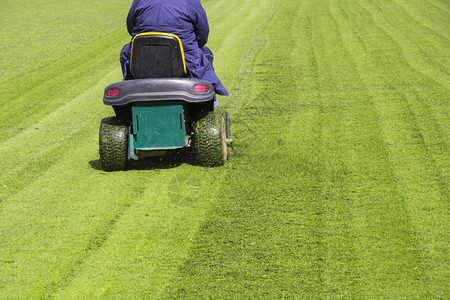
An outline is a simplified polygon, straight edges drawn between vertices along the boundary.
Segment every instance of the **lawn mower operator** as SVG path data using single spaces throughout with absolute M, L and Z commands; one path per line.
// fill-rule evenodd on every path
M 177 35 L 181 40 L 184 50 L 186 65 L 190 77 L 206 80 L 212 83 L 217 94 L 225 96 L 230 95 L 216 74 L 212 64 L 214 58 L 210 49 L 205 46 L 209 33 L 209 27 L 206 13 L 199 0 L 134 0 L 127 17 L 127 27 L 128 31 L 132 37 L 140 33 L 149 32 L 165 32 Z M 131 43 L 128 43 L 122 48 L 120 60 L 124 74 L 130 74 L 126 64 L 129 62 L 131 51 Z

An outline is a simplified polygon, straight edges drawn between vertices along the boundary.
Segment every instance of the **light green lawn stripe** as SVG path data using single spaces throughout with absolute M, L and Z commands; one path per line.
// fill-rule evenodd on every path
M 28 72 L 7 82 L 1 83 L 0 88 L 2 91 L 2 101 L 0 104 L 4 105 L 8 102 L 39 89 L 40 85 L 45 84 L 47 81 L 56 79 L 60 76 L 67 76 L 77 71 L 79 78 L 90 76 L 90 73 L 97 70 L 91 67 L 101 58 L 105 60 L 104 56 L 111 56 L 115 48 L 120 46 L 123 39 L 127 37 L 122 28 L 111 33 L 103 37 L 81 46 L 74 51 L 58 59 L 52 63 L 33 71 Z M 88 68 L 90 66 L 90 72 L 84 72 L 77 70 L 80 68 Z M 77 81 L 73 81 L 71 85 L 76 85 Z
M 258 0 L 250 0 L 242 3 L 238 3 L 234 1 L 227 2 L 221 1 L 210 2 L 210 5 L 205 7 L 208 17 L 210 28 L 210 34 L 208 44 L 212 43 L 222 45 L 224 39 L 228 36 L 230 31 L 235 31 L 237 27 L 243 28 L 242 23 L 246 23 L 248 19 L 252 17 L 252 12 L 257 4 Z
M 374 103 L 379 115 L 381 125 L 383 129 L 383 135 L 386 142 L 393 167 L 393 171 L 396 178 L 397 188 L 406 202 L 408 206 L 409 219 L 413 222 L 417 236 L 417 243 L 422 245 L 418 256 L 425 265 L 424 270 L 417 270 L 426 274 L 426 286 L 430 285 L 429 281 L 433 282 L 433 276 L 427 269 L 430 263 L 429 259 L 423 259 L 424 251 L 423 252 L 424 245 L 428 244 L 426 236 L 423 235 L 424 230 L 429 234 L 434 235 L 436 231 L 441 233 L 443 231 L 437 228 L 449 223 L 444 221 L 444 225 L 440 225 L 436 226 L 432 220 L 437 216 L 430 216 L 426 219 L 428 214 L 424 212 L 425 206 L 431 205 L 437 211 L 443 213 L 446 205 L 438 200 L 443 195 L 433 190 L 436 186 L 435 181 L 438 177 L 424 175 L 428 172 L 430 162 L 425 150 L 423 144 L 418 148 L 414 145 L 418 141 L 406 142 L 402 142 L 409 137 L 415 137 L 411 133 L 412 127 L 408 123 L 412 120 L 398 119 L 409 115 L 394 113 L 397 110 L 404 110 L 405 102 L 401 105 L 392 100 L 393 94 L 387 94 L 383 89 L 377 88 L 386 84 L 381 79 L 373 80 L 378 77 L 372 76 L 378 74 L 379 78 L 383 78 L 382 74 L 387 71 L 377 68 L 374 64 L 367 61 L 357 60 L 360 72 L 371 76 L 371 82 L 366 82 L 369 92 L 377 99 Z M 445 220 L 445 216 L 437 217 L 437 219 L 439 223 Z M 428 201 L 434 199 L 439 201 L 432 204 Z M 433 292 L 434 290 L 431 286 L 427 292 Z M 388 100 L 388 103 L 381 104 L 384 99 Z M 445 253 L 440 248 L 437 253 Z M 355 24 L 351 27 L 357 27 L 362 24 Z M 419 219 L 425 217 L 426 221 L 424 222 Z M 418 193 L 417 188 L 423 189 Z M 398 125 L 391 125 L 394 121 Z M 407 160 L 403 159 L 404 156 Z
M 240 48 L 241 54 L 237 57 L 241 60 L 235 62 L 240 68 L 233 73 L 234 76 L 230 85 L 231 96 L 229 101 L 230 103 L 230 110 L 239 112 L 243 110 L 243 106 L 255 95 L 251 94 L 252 90 L 251 79 L 254 62 L 256 57 L 264 46 L 266 41 L 264 35 L 264 30 L 270 22 L 282 3 L 282 1 L 275 2 L 269 1 L 265 1 L 264 3 L 259 5 L 257 10 L 253 10 L 253 13 L 260 18 L 249 23 L 255 26 L 247 26 L 247 31 L 253 35 L 248 39 L 250 42 L 244 53 L 242 48 Z M 227 45 L 233 46 L 232 36 L 227 41 Z M 241 31 L 237 31 L 234 35 L 240 35 Z M 268 13 L 266 14 L 261 14 L 260 12 Z M 261 18 L 265 16 L 265 20 Z M 238 115 L 235 119 L 239 119 Z M 256 26 L 253 24 L 259 24 Z

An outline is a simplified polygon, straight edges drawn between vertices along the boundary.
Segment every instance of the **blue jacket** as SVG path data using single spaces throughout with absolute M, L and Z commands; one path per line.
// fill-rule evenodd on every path
M 209 31 L 209 27 L 206 14 L 201 4 L 200 0 L 134 0 L 127 17 L 127 25 L 128 31 L 132 37 L 140 33 L 147 32 L 166 32 L 174 34 L 178 36 L 182 42 L 185 54 L 186 66 L 193 77 L 206 80 L 212 83 L 217 93 L 221 95 L 230 95 L 214 71 L 212 64 L 205 54 L 210 50 L 204 47 L 208 39 Z M 121 55 L 121 61 L 122 65 L 130 56 L 131 46 L 130 42 L 123 47 Z

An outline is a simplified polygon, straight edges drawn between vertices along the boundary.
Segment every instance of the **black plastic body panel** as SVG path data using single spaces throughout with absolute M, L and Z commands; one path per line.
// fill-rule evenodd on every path
M 210 101 L 214 98 L 215 94 L 214 88 L 210 82 L 198 79 L 186 78 L 165 78 L 149 79 L 140 79 L 117 82 L 109 85 L 105 88 L 103 100 L 104 105 L 119 106 L 126 105 L 137 102 L 162 101 L 175 100 L 184 101 L 190 103 L 202 103 Z M 195 86 L 198 85 L 207 86 L 208 90 L 207 91 L 195 92 Z M 107 91 L 118 89 L 117 95 L 113 96 L 108 96 Z

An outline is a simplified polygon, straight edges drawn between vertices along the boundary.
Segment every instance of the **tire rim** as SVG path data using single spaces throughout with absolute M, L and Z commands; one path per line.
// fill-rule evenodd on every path
M 226 162 L 228 157 L 227 148 L 227 143 L 226 128 L 226 124 L 224 117 L 221 117 L 221 141 L 222 145 L 223 161 Z

